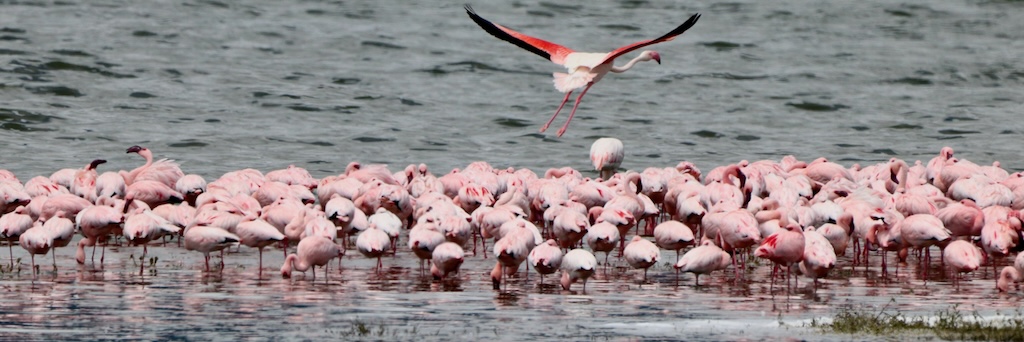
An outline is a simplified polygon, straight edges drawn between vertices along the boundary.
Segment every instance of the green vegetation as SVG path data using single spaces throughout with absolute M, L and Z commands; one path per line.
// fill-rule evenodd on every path
M 966 315 L 956 306 L 938 312 L 932 317 L 910 317 L 898 311 L 887 310 L 888 305 L 876 312 L 845 306 L 835 315 L 832 322 L 823 322 L 815 319 L 808 323 L 810 327 L 819 329 L 823 332 L 829 332 L 847 334 L 857 334 L 868 333 L 881 336 L 910 333 L 931 334 L 945 340 L 973 340 L 1024 341 L 1024 316 L 1018 311 L 1012 316 L 1000 316 L 993 318 L 985 318 L 974 312 Z

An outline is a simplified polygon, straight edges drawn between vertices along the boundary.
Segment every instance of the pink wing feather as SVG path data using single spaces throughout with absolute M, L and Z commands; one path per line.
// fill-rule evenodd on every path
M 465 10 L 472 20 L 487 32 L 498 38 L 509 42 L 552 61 L 557 64 L 564 64 L 566 56 L 575 51 L 561 45 L 526 35 L 497 24 L 491 22 L 477 15 L 469 5 L 465 5 Z

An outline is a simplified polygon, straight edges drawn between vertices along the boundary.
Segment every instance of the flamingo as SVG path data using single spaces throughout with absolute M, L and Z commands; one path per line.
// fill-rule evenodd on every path
M 596 53 L 578 52 L 560 45 L 526 35 L 489 21 L 477 15 L 470 6 L 466 4 L 465 9 L 470 18 L 491 35 L 511 43 L 567 68 L 569 73 L 554 73 L 554 83 L 557 90 L 566 94 L 555 113 L 539 131 L 544 133 L 566 103 L 574 90 L 583 88 L 567 120 L 557 133 L 559 137 L 563 135 L 572 119 L 583 97 L 589 89 L 609 72 L 622 73 L 633 67 L 636 63 L 653 60 L 660 64 L 662 60 L 657 52 L 648 50 L 643 52 L 637 57 L 622 66 L 613 66 L 614 59 L 633 51 L 654 44 L 669 41 L 682 34 L 694 25 L 700 17 L 700 14 L 693 14 L 688 20 L 671 31 L 655 39 L 636 42 L 619 48 L 608 53 Z
M 256 218 L 238 223 L 235 228 L 235 234 L 240 238 L 240 243 L 246 246 L 258 249 L 259 257 L 259 269 L 258 273 L 262 275 L 262 251 L 265 247 L 277 242 L 283 241 L 285 237 L 283 233 L 279 231 L 274 226 L 262 219 Z
M 709 239 L 705 239 L 701 246 L 696 247 L 690 250 L 686 253 L 675 263 L 674 267 L 677 273 L 677 279 L 680 272 L 691 272 L 695 274 L 695 285 L 699 287 L 699 275 L 704 274 L 708 274 L 716 270 L 724 269 L 732 263 L 732 259 L 729 253 L 716 245 Z
M 608 254 L 619 245 L 620 237 L 619 230 L 612 224 L 605 222 L 599 222 L 589 229 L 584 237 L 587 245 L 595 252 L 606 252 L 605 263 L 603 264 L 607 265 Z
M 331 259 L 342 256 L 341 250 L 334 242 L 327 238 L 314 235 L 302 239 L 298 244 L 296 254 L 289 254 L 281 268 L 281 273 L 283 277 L 290 278 L 293 268 L 298 271 L 303 272 L 312 268 L 313 276 L 313 280 L 315 280 L 315 266 L 326 266 Z
M 604 180 L 610 179 L 620 166 L 624 158 L 624 146 L 621 140 L 615 138 L 605 137 L 596 140 L 592 145 L 590 151 L 590 158 L 594 167 L 600 174 L 600 178 Z
M 767 237 L 755 251 L 755 256 L 768 259 L 777 265 L 772 270 L 772 283 L 773 285 L 777 267 L 785 267 L 786 271 L 787 290 L 789 286 L 789 278 L 790 266 L 803 260 L 806 243 L 802 228 L 798 225 L 791 222 L 775 233 Z
M 562 262 L 563 254 L 557 242 L 553 239 L 549 239 L 543 243 L 533 248 L 528 255 L 528 261 L 541 276 L 541 284 L 543 284 L 543 279 L 544 275 L 551 274 L 558 270 Z
M 7 240 L 8 242 L 11 266 L 13 269 L 13 244 L 18 241 L 19 237 L 33 226 L 33 221 L 30 215 L 26 214 L 27 210 L 24 206 L 20 206 L 12 212 L 0 216 L 0 239 Z
M 124 214 L 118 209 L 114 207 L 105 205 L 94 205 L 81 210 L 76 217 L 76 223 L 83 236 L 89 240 L 89 246 L 93 246 L 92 257 L 94 260 L 95 250 L 95 246 L 99 241 L 104 243 L 101 256 L 101 264 L 104 263 L 106 242 L 109 236 L 119 229 L 124 221 Z M 75 259 L 80 264 L 84 264 L 84 254 L 81 259 Z M 86 246 L 80 243 L 79 248 Z
M 819 278 L 825 277 L 834 267 L 837 261 L 834 247 L 827 238 L 816 230 L 808 230 L 804 232 L 805 246 L 803 253 L 803 259 L 799 265 L 801 273 L 813 278 L 816 287 Z
M 970 242 L 962 240 L 954 240 L 945 247 L 943 254 L 943 260 L 949 267 L 953 277 L 955 285 L 959 288 L 959 282 L 962 277 L 962 273 L 973 272 L 979 268 L 983 259 L 982 251 Z
M 640 268 L 644 269 L 644 281 L 646 281 L 648 268 L 656 264 L 660 257 L 660 249 L 652 242 L 643 238 L 636 234 L 625 248 L 624 253 L 625 260 L 634 268 Z
M 53 244 L 54 237 L 44 228 L 41 223 L 37 222 L 33 227 L 27 230 L 19 236 L 19 245 L 29 253 L 31 258 L 31 266 L 34 274 L 38 271 L 34 259 L 35 254 L 44 255 L 49 252 Z
M 570 290 L 571 284 L 579 280 L 583 280 L 583 290 L 585 293 L 586 282 L 596 271 L 597 262 L 595 256 L 590 252 L 584 249 L 573 249 L 565 254 L 562 259 L 561 270 L 563 271 L 562 278 L 560 283 L 564 290 Z
M 125 153 L 135 153 L 141 156 L 146 160 L 145 164 L 130 171 L 120 170 L 119 174 L 124 178 L 126 186 L 130 186 L 134 182 L 142 180 L 153 180 L 163 183 L 169 187 L 173 188 L 178 180 L 185 175 L 178 164 L 171 160 L 163 159 L 153 162 L 153 152 L 146 148 L 136 145 L 127 149 Z
M 1021 271 L 1017 268 L 1013 266 L 1007 266 L 1002 269 L 998 278 L 996 288 L 1001 292 L 1006 292 L 1009 290 L 1009 286 L 1011 282 L 1016 283 L 1020 282 L 1024 277 L 1022 277 Z
M 432 258 L 431 273 L 434 278 L 440 280 L 444 280 L 450 273 L 458 273 L 459 269 L 464 261 L 464 250 L 460 245 L 453 242 L 445 242 L 435 247 L 432 253 Z
M 209 252 L 222 250 L 238 243 L 240 238 L 222 228 L 215 226 L 197 225 L 186 228 L 183 237 L 185 241 L 184 246 L 186 250 L 195 250 L 203 253 L 205 258 L 205 271 L 209 272 Z M 223 258 L 222 260 L 222 271 L 223 269 Z
M 391 240 L 389 235 L 382 230 L 374 226 L 372 226 L 359 234 L 356 240 L 356 247 L 359 252 L 368 258 L 376 258 L 377 260 L 375 271 L 379 273 L 382 267 L 382 257 L 387 251 L 391 249 Z
M 686 246 L 694 244 L 694 235 L 690 228 L 681 222 L 672 220 L 673 221 L 666 221 L 656 226 L 653 233 L 656 244 L 660 247 L 668 250 L 672 250 L 676 251 L 677 259 L 680 255 L 680 250 Z

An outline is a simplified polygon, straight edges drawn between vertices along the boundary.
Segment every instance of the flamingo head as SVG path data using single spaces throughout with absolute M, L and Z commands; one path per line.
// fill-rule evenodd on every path
M 91 170 L 95 170 L 96 169 L 98 165 L 106 163 L 108 161 L 101 159 L 95 159 L 97 160 L 93 160 L 89 165 L 87 169 Z
M 643 58 L 648 61 L 653 60 L 657 62 L 659 64 L 661 64 L 661 59 L 659 53 L 653 51 L 647 50 L 649 51 L 644 51 L 642 54 Z
M 136 145 L 129 147 L 126 151 L 126 153 L 138 153 L 143 150 L 146 149 L 142 147 L 137 145 Z

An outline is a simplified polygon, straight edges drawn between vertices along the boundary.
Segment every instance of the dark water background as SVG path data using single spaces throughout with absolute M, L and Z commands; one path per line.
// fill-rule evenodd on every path
M 552 88 L 550 74 L 559 67 L 485 33 L 465 16 L 461 3 L 417 1 L 67 1 L 0 1 L 0 166 L 26 179 L 101 158 L 110 161 L 100 171 L 132 168 L 140 162 L 123 150 L 136 143 L 181 163 L 183 170 L 213 179 L 228 171 L 251 167 L 267 171 L 297 164 L 319 177 L 340 173 L 348 162 L 386 163 L 396 170 L 410 163 L 427 163 L 436 174 L 482 159 L 498 167 L 527 167 L 539 172 L 552 167 L 589 168 L 588 145 L 599 136 L 614 136 L 627 144 L 625 168 L 638 170 L 690 161 L 705 169 L 742 160 L 779 159 L 788 153 L 807 161 L 823 156 L 847 165 L 876 163 L 894 157 L 926 161 L 948 145 L 961 157 L 983 165 L 998 161 L 1011 171 L 1024 169 L 1020 151 L 1024 37 L 1024 3 L 1016 1 L 703 1 L 473 2 L 478 13 L 492 21 L 583 51 L 602 51 L 663 34 L 696 12 L 704 14 L 696 26 L 676 40 L 651 47 L 661 53 L 663 64 L 644 63 L 624 74 L 609 75 L 589 92 L 565 137 L 537 133 L 563 96 Z M 202 275 L 200 257 L 172 249 L 163 250 L 156 275 L 137 277 L 125 250 L 112 255 L 103 271 L 70 265 L 71 250 L 60 250 L 61 271 L 33 279 L 25 273 L 3 275 L 3 337 L 234 340 L 239 336 L 324 339 L 349 333 L 358 322 L 385 335 L 465 339 L 605 339 L 698 337 L 716 339 L 805 336 L 809 331 L 778 326 L 832 313 L 841 304 L 883 305 L 894 298 L 905 309 L 923 312 L 965 302 L 992 311 L 1019 299 L 995 294 L 991 273 L 954 292 L 946 283 L 927 289 L 911 273 L 885 286 L 869 274 L 840 276 L 815 294 L 774 297 L 757 283 L 747 290 L 728 284 L 707 288 L 675 287 L 670 268 L 661 264 L 648 286 L 610 276 L 589 285 L 587 295 L 570 295 L 524 282 L 508 292 L 493 292 L 483 276 L 490 261 L 473 261 L 459 286 L 447 289 L 418 276 L 414 262 L 400 255 L 386 279 L 373 280 L 359 256 L 346 257 L 346 270 L 325 285 L 255 276 L 251 250 L 232 258 L 222 276 Z

